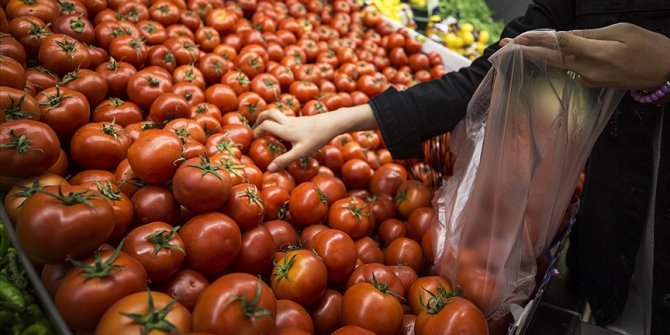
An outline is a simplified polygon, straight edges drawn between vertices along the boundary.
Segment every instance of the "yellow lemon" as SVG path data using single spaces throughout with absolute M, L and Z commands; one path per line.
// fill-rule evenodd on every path
M 474 36 L 471 32 L 465 32 L 461 31 L 460 36 L 462 38 L 464 46 L 465 45 L 469 45 L 473 43 L 475 41 Z
M 462 31 L 468 32 L 472 32 L 474 29 L 473 25 L 469 23 L 465 23 L 459 26 Z
M 481 30 L 479 34 L 479 42 L 485 44 L 487 44 L 490 38 L 490 35 L 488 31 L 484 30 Z

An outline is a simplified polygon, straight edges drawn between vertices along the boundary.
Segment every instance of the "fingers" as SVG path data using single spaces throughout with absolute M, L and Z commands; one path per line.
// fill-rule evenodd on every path
M 263 121 L 268 120 L 272 120 L 280 124 L 284 124 L 288 120 L 288 116 L 287 116 L 280 111 L 276 109 L 272 109 L 264 111 L 258 115 L 257 119 L 256 124 L 260 125 Z
M 275 172 L 282 169 L 286 168 L 290 162 L 300 159 L 300 158 L 308 156 L 311 153 L 300 145 L 295 145 L 292 149 L 281 155 L 277 157 L 268 165 L 267 170 L 271 172 Z
M 257 138 L 269 133 L 277 136 L 281 138 L 285 138 L 285 131 L 282 125 L 272 120 L 267 120 L 263 122 L 258 126 L 254 130 L 254 138 Z

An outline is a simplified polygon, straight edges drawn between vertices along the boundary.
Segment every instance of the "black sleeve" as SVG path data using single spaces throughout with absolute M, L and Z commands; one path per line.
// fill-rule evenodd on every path
M 488 58 L 499 49 L 498 43 L 494 43 L 486 49 L 483 55 L 475 60 L 471 65 L 456 72 L 449 73 L 438 79 L 416 85 L 401 92 L 392 87 L 372 98 L 369 102 L 387 146 L 395 159 L 403 159 L 423 156 L 423 151 L 420 146 L 421 142 L 435 136 L 452 130 L 465 114 L 470 98 L 491 67 Z M 571 30 L 574 24 L 574 0 L 535 0 L 529 6 L 524 16 L 507 23 L 500 38 L 514 37 L 526 31 L 545 28 L 560 30 Z

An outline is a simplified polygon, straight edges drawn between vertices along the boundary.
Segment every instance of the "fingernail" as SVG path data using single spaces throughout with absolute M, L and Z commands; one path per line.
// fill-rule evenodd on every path
M 270 172 L 274 172 L 278 170 L 278 168 L 277 164 L 273 163 L 272 163 L 268 165 L 267 170 Z

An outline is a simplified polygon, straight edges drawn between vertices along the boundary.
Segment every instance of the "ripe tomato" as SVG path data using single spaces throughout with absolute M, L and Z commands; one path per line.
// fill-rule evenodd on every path
M 381 243 L 384 245 L 387 245 L 394 240 L 401 237 L 405 237 L 407 234 L 407 228 L 406 224 L 399 220 L 395 218 L 389 218 L 384 221 L 379 225 L 377 233 Z
M 376 333 L 362 327 L 354 326 L 349 325 L 351 326 L 344 326 L 340 328 L 339 328 L 332 333 L 332 335 L 372 335 Z
M 43 267 L 41 272 L 40 279 L 51 299 L 55 297 L 56 292 L 66 274 L 72 266 L 70 262 L 62 262 L 64 263 L 52 264 L 48 264 Z
M 359 326 L 372 331 L 377 334 L 397 334 L 401 330 L 403 319 L 403 311 L 400 303 L 391 290 L 376 279 L 374 279 L 370 282 L 364 282 L 358 283 L 348 288 L 343 295 L 342 304 L 342 324 Z
M 221 83 L 229 86 L 232 88 L 236 95 L 239 95 L 250 90 L 250 85 L 251 81 L 247 75 L 240 71 L 229 71 L 224 74 L 222 78 Z
M 233 273 L 221 277 L 210 285 L 200 297 L 193 312 L 193 330 L 219 335 L 227 334 L 233 328 L 238 335 L 268 335 L 273 334 L 275 326 L 276 300 L 269 286 L 253 275 L 240 273 Z
M 190 268 L 203 273 L 214 273 L 219 272 L 227 268 L 234 260 L 240 250 L 241 244 L 241 235 L 240 230 L 236 223 L 229 217 L 224 214 L 215 212 L 211 212 L 195 216 L 184 225 L 179 233 L 186 247 L 186 264 Z
M 363 264 L 355 268 L 347 281 L 346 285 L 347 289 L 358 283 L 364 282 L 368 283 L 372 282 L 373 276 L 374 275 L 375 280 L 380 283 L 385 283 L 398 299 L 399 302 L 404 295 L 404 288 L 401 282 L 391 269 L 390 267 L 379 263 L 366 263 L 368 264 Z
M 107 309 L 120 299 L 130 294 L 144 290 L 147 285 L 147 274 L 141 263 L 126 253 L 108 247 L 95 251 L 96 255 L 92 256 L 81 262 L 76 262 L 72 268 L 68 271 L 57 291 L 54 299 L 57 309 L 70 328 L 80 331 L 91 331 L 95 329 L 96 325 Z
M 103 170 L 95 169 L 91 169 L 87 170 L 83 170 L 71 177 L 69 181 L 71 185 L 80 185 L 88 187 L 95 184 L 97 182 L 105 183 L 106 182 L 113 182 L 114 176 L 111 172 Z
M 163 222 L 153 222 L 138 227 L 129 232 L 125 239 L 122 251 L 136 259 L 141 263 L 147 272 L 149 279 L 154 283 L 160 282 L 168 278 L 179 270 L 185 258 L 184 244 L 177 232 L 179 228 L 175 228 Z
M 321 258 L 309 250 L 300 249 L 287 252 L 281 259 L 276 260 L 270 281 L 272 289 L 278 299 L 289 299 L 304 306 L 309 306 L 317 302 L 326 290 L 328 279 L 327 269 Z
M 184 306 L 179 303 L 174 303 L 175 298 L 163 293 L 147 291 L 149 292 L 140 292 L 129 295 L 121 299 L 109 308 L 102 317 L 95 331 L 95 335 L 107 335 L 141 333 L 146 330 L 146 332 L 165 332 L 165 326 L 169 325 L 174 328 L 174 332 L 182 334 L 188 333 L 191 329 L 191 316 L 188 310 Z
M 391 242 L 384 251 L 384 257 L 387 265 L 400 265 L 398 264 L 406 265 L 418 272 L 421 271 L 423 264 L 423 255 L 421 245 L 414 240 L 406 237 L 399 237 Z
M 181 158 L 182 146 L 181 142 L 178 136 L 173 132 L 166 130 L 151 129 L 144 132 L 142 136 L 132 143 L 128 150 L 128 160 L 132 169 L 136 175 L 147 183 L 160 184 L 164 183 L 170 180 L 178 167 L 175 163 Z
M 107 84 L 109 97 L 123 98 L 127 97 L 127 87 L 130 79 L 137 71 L 134 66 L 122 61 L 117 62 L 117 61 L 111 58 L 109 62 L 105 62 L 97 66 L 96 71 L 102 75 Z
M 328 213 L 328 208 L 327 199 L 315 183 L 309 182 L 305 182 L 298 185 L 291 193 L 288 208 L 294 223 L 300 226 L 306 226 L 317 223 L 324 219 Z
M 245 92 L 240 95 L 237 108 L 238 110 L 248 121 L 251 124 L 255 123 L 258 114 L 263 111 L 267 108 L 267 103 L 260 95 L 255 92 Z
M 161 187 L 149 185 L 143 187 L 133 194 L 131 200 L 133 204 L 134 212 L 134 221 L 137 226 L 156 221 L 164 222 L 172 225 L 176 225 L 180 216 L 180 207 L 171 190 Z
M 40 174 L 48 169 L 58 160 L 60 153 L 60 143 L 56 134 L 49 126 L 44 123 L 27 119 L 6 122 L 0 125 L 0 160 L 3 162 L 0 165 L 0 175 L 11 177 L 26 177 Z
M 327 229 L 318 233 L 306 243 L 305 248 L 316 252 L 322 259 L 327 269 L 329 283 L 337 283 L 347 279 L 353 271 L 356 264 L 357 256 L 354 241 L 345 233 L 336 229 Z
M 261 193 L 265 210 L 265 214 L 264 216 L 265 220 L 274 220 L 278 219 L 282 220 L 286 214 L 290 194 L 288 190 L 278 185 L 273 185 L 269 186 L 263 186 Z
M 206 157 L 194 158 L 188 160 L 178 168 L 173 177 L 172 183 L 174 196 L 182 205 L 192 212 L 197 213 L 203 213 L 215 210 L 223 205 L 229 197 L 231 193 L 231 182 L 229 174 L 216 162 L 212 162 Z
M 370 182 L 373 172 L 370 166 L 366 161 L 359 159 L 351 159 L 346 161 L 342 167 L 342 179 L 347 187 L 352 188 L 364 188 L 368 186 Z
M 342 295 L 337 291 L 329 289 L 324 294 L 315 304 L 310 310 L 310 313 L 315 331 L 318 334 L 330 334 L 340 326 L 341 322 L 341 315 Z
M 281 93 L 280 83 L 274 75 L 267 73 L 256 75 L 253 79 L 250 86 L 251 90 L 255 92 L 262 98 L 267 102 L 272 102 L 276 101 L 279 97 Z
M 76 259 L 84 257 L 108 239 L 114 227 L 114 215 L 113 210 L 106 200 L 95 196 L 84 187 L 76 186 L 59 185 L 45 187 L 41 193 L 37 193 L 25 202 L 17 220 L 17 235 L 25 251 L 31 258 L 44 263 L 51 263 L 62 262 L 69 256 Z
M 87 69 L 90 65 L 90 55 L 85 46 L 74 38 L 63 34 L 54 34 L 44 38 L 39 49 L 39 59 L 40 63 L 47 68 L 61 75 L 72 71 L 78 68 Z
M 264 136 L 254 140 L 251 144 L 248 154 L 249 156 L 257 165 L 262 171 L 266 170 L 268 165 L 278 156 L 286 152 L 285 146 L 277 139 L 271 136 Z
M 127 153 L 132 141 L 125 132 L 123 127 L 114 123 L 101 122 L 103 123 L 90 123 L 85 125 L 78 129 L 72 137 L 70 144 L 70 151 L 72 159 L 81 167 L 89 169 L 98 169 L 111 170 L 115 169 L 118 164 L 126 158 Z
M 257 75 L 265 72 L 266 65 L 266 61 L 260 56 L 254 52 L 249 52 L 245 53 L 241 53 L 235 60 L 235 65 L 246 75 L 250 78 L 253 78 Z
M 159 291 L 176 298 L 176 300 L 190 311 L 194 309 L 196 302 L 199 297 L 210 284 L 208 279 L 203 275 L 195 271 L 187 269 L 181 269 L 169 278 L 159 284 L 156 288 Z
M 228 70 L 228 66 L 226 61 L 223 57 L 218 54 L 214 53 L 209 53 L 199 59 L 198 64 L 198 68 L 203 75 L 207 83 L 210 84 L 219 83 L 224 75 Z
M 384 263 L 384 255 L 379 245 L 375 240 L 368 236 L 365 236 L 355 241 L 358 258 L 365 264 L 372 263 Z
M 99 193 L 102 197 L 106 199 L 108 203 L 112 208 L 114 213 L 114 228 L 107 242 L 117 243 L 124 234 L 127 227 L 132 223 L 134 212 L 133 205 L 129 197 L 122 193 L 120 191 L 111 181 L 97 181 L 90 184 L 89 188 L 94 191 Z
M 270 267 L 274 258 L 275 244 L 272 235 L 266 227 L 259 225 L 245 231 L 242 235 L 242 246 L 237 256 L 231 266 L 232 271 L 238 272 L 242 272 L 259 275 L 265 273 Z
M 315 158 L 309 157 L 304 157 L 288 164 L 287 170 L 293 176 L 298 183 L 309 181 L 318 174 L 319 165 Z
M 111 40 L 109 47 L 110 56 L 116 59 L 120 59 L 136 67 L 140 67 L 145 63 L 147 56 L 147 48 L 142 38 L 125 35 L 121 35 Z
M 136 23 L 136 27 L 137 27 L 144 40 L 147 45 L 159 45 L 167 40 L 167 34 L 166 30 L 164 26 L 158 22 L 149 20 L 143 20 Z
M 471 302 L 483 312 L 489 314 L 493 313 L 499 302 L 501 289 L 494 275 L 482 266 L 462 264 L 459 267 L 456 277 L 456 281 L 461 287 L 463 293 L 463 297 Z M 464 256 L 460 255 L 458 260 L 463 262 L 460 258 Z
M 102 75 L 94 71 L 86 69 L 77 70 L 70 72 L 63 76 L 61 83 L 68 88 L 79 92 L 85 95 L 90 105 L 96 105 L 106 97 L 108 91 L 107 82 Z
M 125 127 L 125 131 L 130 138 L 135 141 L 145 133 L 143 132 L 153 129 L 159 129 L 158 125 L 153 121 L 142 121 L 140 122 L 132 123 Z
M 302 81 L 296 81 L 290 85 L 289 90 L 290 93 L 296 96 L 297 99 L 303 104 L 310 100 L 315 99 L 319 94 L 319 90 L 318 86 L 314 82 Z
M 328 204 L 331 205 L 337 201 L 346 197 L 346 188 L 343 182 L 339 178 L 332 176 L 320 173 L 315 176 L 311 181 L 317 185 L 317 186 L 326 196 Z
M 238 105 L 238 98 L 235 91 L 229 86 L 225 84 L 214 84 L 206 89 L 205 92 L 207 102 L 212 104 L 218 107 L 221 112 L 229 112 L 235 110 Z
M 9 218 L 11 222 L 16 222 L 19 214 L 23 207 L 24 202 L 35 194 L 41 191 L 44 187 L 54 185 L 67 185 L 68 183 L 65 179 L 60 176 L 48 173 L 47 173 L 32 179 L 24 179 L 17 181 L 7 193 L 4 200 L 4 206 Z
M 37 99 L 41 109 L 41 121 L 45 123 L 51 127 L 61 139 L 68 140 L 76 130 L 88 122 L 90 115 L 90 107 L 86 97 L 82 94 L 68 88 L 56 86 L 51 88 L 46 89 L 40 93 Z
M 6 2 L 5 1 L 6 6 L 5 11 L 8 19 L 24 16 L 34 16 L 46 22 L 51 23 L 61 14 L 57 4 L 53 1 L 41 0 L 26 2 L 19 0 L 11 0 Z
M 273 239 L 276 251 L 281 251 L 285 249 L 290 246 L 297 246 L 299 242 L 298 234 L 294 227 L 289 223 L 285 221 L 281 220 L 274 220 L 270 221 L 267 221 L 263 224 L 270 233 Z
M 238 225 L 243 230 L 256 226 L 262 222 L 264 214 L 264 208 L 263 199 L 259 193 L 256 185 L 245 183 L 232 186 L 231 195 L 222 207 L 223 212 L 230 216 Z
M 444 278 L 437 276 L 427 276 L 419 278 L 411 285 L 407 294 L 408 303 L 414 314 L 418 315 L 421 311 L 426 311 L 426 303 L 431 299 L 431 294 L 438 297 L 442 289 L 447 292 L 452 292 L 451 285 Z
M 424 234 L 430 227 L 433 221 L 434 215 L 434 211 L 432 207 L 421 207 L 412 211 L 407 221 L 408 238 L 409 237 L 419 242 L 420 242 Z
M 390 195 L 392 196 L 396 194 L 398 189 L 407 179 L 407 170 L 402 165 L 394 163 L 383 165 L 375 171 L 370 181 L 370 189 L 374 195 Z
M 347 161 L 354 159 L 366 160 L 366 157 L 363 151 L 363 147 L 357 142 L 352 139 L 350 135 L 348 137 L 340 138 L 340 140 L 332 143 L 340 143 L 340 147 L 344 160 Z
M 147 52 L 146 66 L 157 66 L 166 70 L 171 73 L 176 69 L 177 65 L 176 60 L 174 56 L 170 50 L 166 46 L 162 45 L 155 45 L 149 48 Z
M 408 180 L 399 187 L 395 197 L 396 207 L 401 215 L 406 218 L 410 215 L 412 211 L 420 207 L 429 207 L 433 196 L 431 190 L 418 181 L 414 180 Z
M 314 326 L 310 315 L 305 308 L 293 301 L 285 299 L 279 299 L 277 302 L 277 312 L 275 324 L 275 332 L 284 329 L 292 329 L 294 335 L 296 330 L 301 330 L 309 334 L 314 334 Z
M 328 224 L 331 228 L 338 229 L 342 231 L 353 238 L 358 238 L 364 235 L 374 227 L 374 218 L 371 214 L 369 205 L 362 199 L 355 197 L 348 197 L 339 200 L 332 204 L 329 210 L 328 217 Z
M 94 26 L 86 17 L 82 17 L 80 13 L 72 13 L 58 17 L 53 23 L 53 32 L 63 34 L 73 37 L 81 42 L 89 44 L 93 43 L 95 36 Z
M 127 94 L 130 99 L 144 110 L 149 110 L 153 102 L 162 94 L 172 92 L 173 88 L 170 75 L 167 73 L 159 72 L 157 67 L 155 68 L 146 68 L 136 73 L 132 76 L 130 78 L 127 85 Z
M 25 53 L 31 57 L 36 55 L 39 49 L 42 39 L 51 34 L 51 30 L 44 21 L 34 16 L 26 16 L 24 17 L 16 17 L 9 22 L 8 32 L 22 45 L 25 50 Z M 21 64 L 25 63 L 25 56 L 24 61 L 18 60 Z M 6 55 L 11 57 L 11 53 Z
M 451 297 L 446 291 L 441 294 L 424 302 L 427 306 L 431 306 L 417 315 L 415 323 L 415 331 L 417 335 L 438 334 L 463 334 L 484 335 L 489 333 L 487 324 L 482 312 L 478 310 L 476 306 L 467 300 L 460 297 Z

